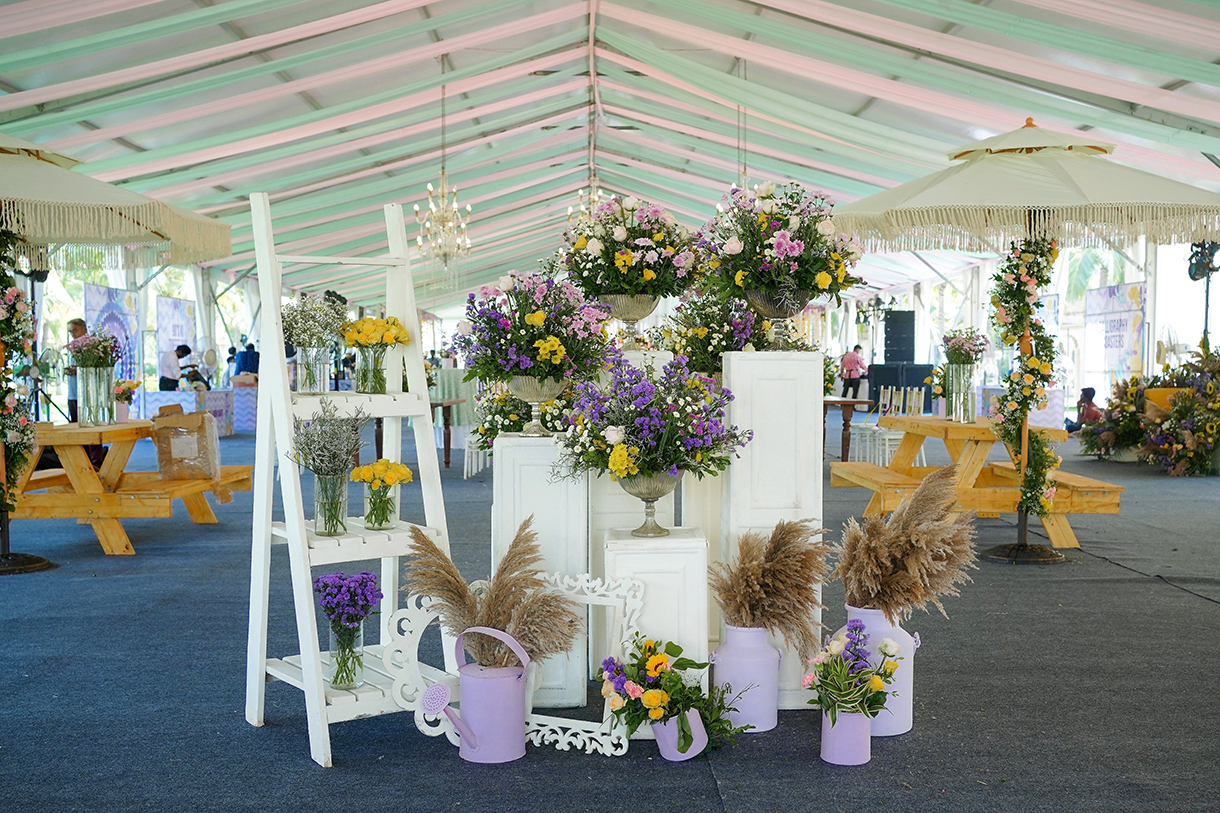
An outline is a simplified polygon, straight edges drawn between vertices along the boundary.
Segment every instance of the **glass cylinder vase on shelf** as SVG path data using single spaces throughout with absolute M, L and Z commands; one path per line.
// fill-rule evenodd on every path
M 613 317 L 624 322 L 626 332 L 622 350 L 638 350 L 636 323 L 654 311 L 661 297 L 678 295 L 688 288 L 695 279 L 696 259 L 687 229 L 679 224 L 672 214 L 658 205 L 632 197 L 615 196 L 593 205 L 591 212 L 575 220 L 563 237 L 569 245 L 555 256 L 554 263 L 588 295 L 610 306 Z
M 377 584 L 376 576 L 369 572 L 347 575 L 342 572 L 320 576 L 313 581 L 320 605 L 329 622 L 329 665 L 326 680 L 334 689 L 354 689 L 364 684 L 363 622 L 376 608 L 383 595 Z
M 792 349 L 787 320 L 800 313 L 811 299 L 832 298 L 840 305 L 843 292 L 864 282 L 848 272 L 862 256 L 862 250 L 852 236 L 839 232 L 832 217 L 833 200 L 818 192 L 810 192 L 797 182 L 781 185 L 765 181 L 749 189 L 733 185 L 717 206 L 717 214 L 695 238 L 701 264 L 721 287 L 748 301 L 761 317 L 773 320 L 775 338 L 768 349 L 779 350 Z
M 961 423 L 977 423 L 976 391 L 974 384 L 974 374 L 975 366 L 971 364 L 946 364 L 947 403 L 946 416 L 950 421 Z
M 296 376 L 297 390 L 298 394 L 318 394 L 328 392 L 330 388 L 330 371 L 331 351 L 329 347 L 297 347 Z
M 363 651 L 364 645 L 363 622 L 359 622 L 355 628 L 343 627 L 336 628 L 332 623 L 330 628 L 329 645 L 330 662 L 327 677 L 328 682 L 334 689 L 354 689 L 364 685 L 364 674 Z
M 354 378 L 354 390 L 361 393 L 384 394 L 387 390 L 385 359 L 387 350 L 398 345 L 406 345 L 411 341 L 409 332 L 395 316 L 383 319 L 366 317 L 347 324 L 344 328 L 344 337 L 348 347 L 356 347 L 357 357 Z
M 348 491 L 348 477 L 346 473 L 337 475 L 315 475 L 314 490 L 314 531 L 317 535 L 330 537 L 341 536 L 347 533 Z
M 383 458 L 371 464 L 355 468 L 350 476 L 353 481 L 365 484 L 364 497 L 364 525 L 367 530 L 389 530 L 397 525 L 399 498 L 399 485 L 413 482 L 413 473 L 406 465 Z
M 115 423 L 115 410 L 114 387 L 115 378 L 113 365 L 106 367 L 78 367 L 79 417 L 79 425 L 83 427 L 105 426 Z

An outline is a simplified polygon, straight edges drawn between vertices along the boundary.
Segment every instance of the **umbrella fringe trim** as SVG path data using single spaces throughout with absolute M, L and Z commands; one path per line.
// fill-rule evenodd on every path
M 28 245 L 18 252 L 40 267 L 45 267 L 50 255 L 56 255 L 58 246 L 65 243 L 78 249 L 127 246 L 146 264 L 186 264 L 225 257 L 231 253 L 229 226 L 200 216 L 189 218 L 156 201 L 136 206 L 107 206 L 7 198 L 0 201 L 0 229 L 8 229 L 22 236 Z
M 1005 252 L 1010 242 L 1024 239 L 1031 234 L 1054 238 L 1064 245 L 1081 246 L 1104 246 L 1109 242 L 1120 246 L 1135 242 L 1142 236 L 1160 244 L 1186 243 L 1217 238 L 1220 234 L 1220 208 L 1150 203 L 1146 204 L 1099 204 L 1036 210 L 1031 224 L 1028 208 L 997 206 L 984 209 L 971 206 L 954 207 L 944 206 L 894 211 L 881 215 L 836 214 L 835 221 L 840 228 L 856 233 L 867 251 L 938 249 L 943 250 Z

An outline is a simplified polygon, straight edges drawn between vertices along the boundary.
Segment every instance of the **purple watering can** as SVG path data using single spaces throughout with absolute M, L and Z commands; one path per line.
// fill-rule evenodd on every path
M 458 636 L 455 645 L 455 655 L 459 664 L 461 717 L 449 707 L 450 689 L 445 683 L 435 683 L 426 689 L 421 698 L 421 710 L 431 716 L 443 713 L 453 722 L 460 735 L 460 756 L 467 761 L 482 763 L 498 763 L 516 760 L 525 755 L 526 724 L 525 674 L 530 658 L 518 642 L 505 632 L 487 627 L 471 627 Z M 461 640 L 466 633 L 482 633 L 504 641 L 521 662 L 522 666 L 502 667 L 486 667 L 467 662 Z

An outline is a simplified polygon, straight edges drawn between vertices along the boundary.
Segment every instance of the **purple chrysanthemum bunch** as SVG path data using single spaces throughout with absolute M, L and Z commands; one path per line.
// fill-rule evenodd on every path
M 319 603 L 333 628 L 356 628 L 370 615 L 376 612 L 377 603 L 384 597 L 378 585 L 376 575 L 368 571 L 350 575 L 340 572 L 319 577 L 313 582 Z

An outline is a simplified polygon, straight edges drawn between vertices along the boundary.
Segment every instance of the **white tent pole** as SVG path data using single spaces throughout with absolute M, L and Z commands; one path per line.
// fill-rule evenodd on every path
M 1154 240 L 1144 239 L 1144 261 L 1143 265 L 1146 289 L 1145 302 L 1145 322 L 1144 373 L 1151 376 L 1157 372 L 1156 345 L 1158 335 L 1157 312 L 1159 273 L 1157 262 L 1158 256 L 1158 245 Z

